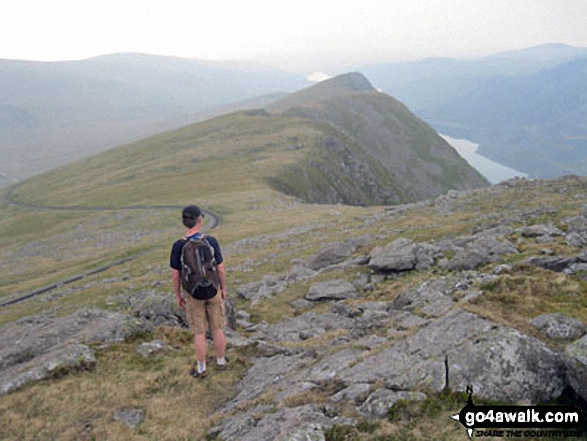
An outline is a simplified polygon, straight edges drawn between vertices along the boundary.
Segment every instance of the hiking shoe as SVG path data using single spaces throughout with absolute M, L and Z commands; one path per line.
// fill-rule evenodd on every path
M 225 364 L 221 365 L 217 363 L 215 365 L 215 369 L 221 371 L 223 371 L 227 369 L 230 362 L 228 358 L 226 356 L 225 358 Z
M 193 367 L 190 372 L 190 375 L 195 378 L 203 379 L 203 378 L 207 377 L 208 373 L 208 371 L 207 369 L 200 373 L 199 374 L 196 367 Z

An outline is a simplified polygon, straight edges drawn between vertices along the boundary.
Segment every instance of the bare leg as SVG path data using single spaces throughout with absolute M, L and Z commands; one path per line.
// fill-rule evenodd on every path
M 226 338 L 223 329 L 219 329 L 217 330 L 213 330 L 212 333 L 214 343 L 216 350 L 216 354 L 217 358 L 223 358 L 225 354 L 226 348 Z
M 195 334 L 194 341 L 196 360 L 202 363 L 206 361 L 206 334 Z

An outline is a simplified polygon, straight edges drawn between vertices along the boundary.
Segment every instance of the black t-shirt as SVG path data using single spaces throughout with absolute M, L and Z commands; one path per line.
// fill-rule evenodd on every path
M 181 251 L 184 245 L 187 241 L 187 239 L 180 239 L 174 243 L 171 251 L 170 260 L 170 267 L 176 270 L 181 271 Z M 213 248 L 214 250 L 214 257 L 217 264 L 221 264 L 223 261 L 223 259 L 218 241 L 214 237 L 206 235 L 206 239 Z

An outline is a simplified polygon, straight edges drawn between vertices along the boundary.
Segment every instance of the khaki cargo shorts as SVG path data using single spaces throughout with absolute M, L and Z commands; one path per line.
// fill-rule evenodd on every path
M 204 334 L 208 326 L 212 330 L 222 329 L 226 326 L 225 311 L 225 306 L 220 291 L 212 299 L 206 300 L 198 300 L 193 298 L 189 295 L 185 293 L 186 309 L 186 317 L 192 331 L 196 334 Z

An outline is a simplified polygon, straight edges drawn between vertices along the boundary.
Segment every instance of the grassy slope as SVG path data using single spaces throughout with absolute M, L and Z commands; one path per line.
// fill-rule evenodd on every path
M 213 232 L 226 250 L 230 293 L 237 283 L 259 280 L 263 275 L 288 271 L 292 259 L 308 257 L 326 243 L 369 233 L 380 246 L 400 236 L 426 241 L 470 233 L 478 224 L 501 218 L 513 208 L 529 211 L 553 206 L 559 212 L 532 219 L 536 223 L 550 221 L 562 227 L 562 218 L 576 214 L 585 202 L 585 179 L 559 183 L 550 187 L 531 184 L 502 193 L 475 193 L 458 202 L 459 210 L 449 215 L 437 213 L 432 207 L 415 207 L 400 215 L 389 215 L 382 207 L 363 207 L 307 205 L 268 189 L 264 179 L 304 151 L 291 149 L 288 140 L 309 144 L 324 135 L 321 124 L 301 119 L 270 118 L 270 128 L 266 124 L 267 117 L 241 113 L 230 115 L 231 126 L 220 118 L 132 144 L 27 181 L 14 195 L 23 202 L 72 205 L 177 204 L 196 202 L 223 215 L 223 225 Z M 176 346 L 180 351 L 145 364 L 134 352 L 133 341 L 98 353 L 97 369 L 33 385 L 4 397 L 0 406 L 0 439 L 199 439 L 216 417 L 213 410 L 228 396 L 248 364 L 247 353 L 235 353 L 235 369 L 216 376 L 204 386 L 186 378 L 186 369 L 192 357 L 188 333 L 160 328 L 154 335 Z M 167 263 L 170 244 L 184 232 L 175 211 L 59 212 L 0 207 L 0 279 L 2 296 L 32 289 L 128 254 L 150 250 L 135 261 L 87 278 L 55 293 L 1 310 L 0 324 L 47 309 L 64 315 L 84 306 L 108 307 L 112 297 L 151 289 L 171 294 Z M 587 322 L 587 305 L 582 294 L 587 287 L 584 281 L 566 277 L 553 278 L 548 271 L 521 268 L 500 277 L 494 285 L 482 287 L 487 294 L 471 310 L 531 333 L 526 320 L 543 312 L 560 311 Z M 301 283 L 252 308 L 239 301 L 256 319 L 274 322 L 296 314 L 288 302 L 305 294 L 308 284 Z M 401 290 L 443 273 L 420 272 L 378 285 L 377 291 L 365 294 L 367 299 L 391 301 Z M 147 409 L 147 422 L 133 430 L 111 420 L 113 410 L 134 406 Z M 455 430 L 447 415 L 455 410 L 451 407 L 437 415 L 424 415 L 421 421 L 450 439 Z M 373 436 L 400 432 L 409 439 L 423 439 L 418 427 L 402 421 L 382 424 Z M 523 254 L 512 258 L 514 262 L 539 253 L 544 246 L 527 239 Z M 547 247 L 568 255 L 578 252 L 559 239 Z M 331 275 L 353 278 L 355 273 Z M 199 402 L 197 412 L 189 406 Z
M 321 101 L 310 102 L 285 110 L 284 115 L 302 116 L 328 122 L 338 129 L 343 131 L 359 146 L 358 155 L 372 159 L 381 168 L 388 177 L 392 176 L 395 182 L 391 187 L 402 196 L 400 201 L 405 202 L 436 196 L 452 189 L 463 189 L 478 188 L 487 185 L 486 180 L 463 159 L 427 124 L 411 113 L 408 108 L 390 96 L 374 91 L 365 91 L 344 94 Z

